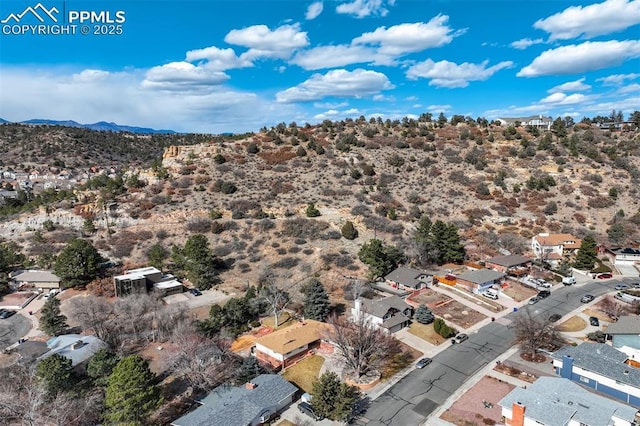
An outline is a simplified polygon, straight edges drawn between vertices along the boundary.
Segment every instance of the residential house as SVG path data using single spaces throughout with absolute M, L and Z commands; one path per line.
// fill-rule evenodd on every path
M 474 270 L 462 273 L 456 277 L 456 284 L 466 288 L 469 291 L 477 294 L 491 287 L 501 284 L 505 277 L 505 273 L 489 269 L 480 269 L 478 270 Z
M 640 249 L 636 248 L 626 247 L 616 247 L 614 248 L 606 249 L 606 255 L 609 257 L 610 261 L 616 265 L 631 265 L 640 264 Z
M 568 256 L 576 253 L 581 244 L 581 240 L 570 234 L 556 234 L 542 233 L 532 237 L 531 248 L 536 258 L 552 263 L 556 263 Z
M 515 125 L 516 123 L 520 123 L 520 126 L 532 126 L 539 129 L 544 130 L 550 130 L 553 123 L 553 117 L 546 117 L 542 115 L 535 115 L 533 116 L 524 117 L 506 118 L 498 118 L 493 121 L 499 122 L 501 126 Z
M 392 287 L 404 290 L 413 291 L 428 287 L 432 283 L 433 273 L 402 266 L 397 268 L 384 277 L 387 284 L 391 285 Z
M 326 335 L 330 327 L 328 324 L 313 320 L 305 320 L 295 324 L 273 332 L 264 336 L 258 338 L 253 349 L 254 354 L 257 359 L 270 365 L 275 369 L 286 368 L 308 355 L 313 351 L 321 347 L 329 350 L 332 346 L 326 340 Z
M 584 426 L 631 426 L 635 424 L 637 409 L 591 392 L 564 378 L 548 377 L 543 376 L 525 388 L 516 387 L 499 402 L 506 425 L 515 426 L 543 425 Z
M 183 284 L 170 274 L 164 274 L 155 267 L 147 267 L 143 268 L 129 270 L 124 274 L 113 277 L 116 297 L 120 297 L 132 294 L 143 294 L 153 289 L 160 293 L 163 297 L 169 295 L 183 293 Z
M 619 349 L 623 347 L 628 347 L 640 350 L 640 316 L 621 316 L 617 322 L 609 324 L 606 330 L 606 333 L 611 339 L 613 347 Z
M 298 390 L 296 386 L 292 384 L 279 375 L 273 374 L 261 374 L 243 386 L 235 386 L 223 385 L 216 388 L 203 399 L 197 402 L 201 405 L 195 410 L 172 422 L 171 426 L 254 426 L 266 423 L 277 413 L 284 409 L 292 403 Z
M 413 315 L 413 307 L 403 299 L 397 296 L 392 296 L 375 300 L 368 300 L 361 298 L 357 298 L 354 302 L 354 308 L 352 308 L 352 315 L 354 319 L 358 319 L 364 314 L 364 320 L 369 322 L 373 326 L 379 327 L 391 333 L 398 331 L 403 328 L 409 326 L 411 320 L 410 319 Z
M 28 287 L 34 287 L 40 290 L 47 289 L 59 289 L 60 287 L 61 279 L 50 271 L 42 270 L 21 270 L 13 273 L 11 277 L 12 284 L 15 288 L 19 288 L 23 286 Z
M 553 353 L 551 357 L 556 373 L 562 377 L 633 406 L 640 407 L 640 369 L 633 366 L 627 354 L 606 344 L 584 342 L 577 346 L 566 346 Z
M 9 201 L 7 200 L 12 200 L 17 198 L 17 191 L 10 190 L 4 189 L 0 189 L 0 206 L 7 204 Z
M 48 351 L 39 357 L 39 361 L 55 354 L 59 354 L 71 360 L 73 367 L 84 367 L 91 357 L 100 350 L 108 348 L 108 344 L 95 336 L 89 335 L 69 334 L 53 337 L 47 341 Z
M 527 257 L 518 255 L 507 255 L 503 256 L 493 257 L 485 261 L 485 267 L 514 276 L 519 276 L 527 274 L 531 266 L 532 259 Z

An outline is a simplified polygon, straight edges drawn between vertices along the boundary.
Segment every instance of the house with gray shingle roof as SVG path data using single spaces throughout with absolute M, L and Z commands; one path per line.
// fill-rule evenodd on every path
M 431 284 L 434 273 L 401 266 L 397 268 L 384 277 L 386 282 L 393 287 L 411 291 L 419 290 L 419 289 L 424 288 Z
M 533 260 L 525 256 L 515 255 L 505 255 L 503 256 L 497 256 L 486 260 L 485 263 L 486 267 L 506 274 L 519 276 L 527 273 Z
M 550 377 L 541 377 L 525 389 L 517 387 L 499 401 L 506 424 L 514 426 L 522 426 L 532 424 L 548 425 L 587 426 L 631 426 L 635 420 L 637 409 L 591 392 L 566 379 Z
M 577 346 L 565 346 L 552 354 L 553 366 L 558 375 L 582 385 L 636 407 L 640 407 L 640 369 L 633 365 L 640 365 L 637 361 L 630 359 L 627 354 L 606 344 L 584 342 Z
M 215 389 L 206 397 L 199 401 L 200 407 L 172 422 L 172 426 L 252 426 L 263 424 L 294 401 L 294 396 L 298 390 L 295 386 L 280 376 L 273 374 L 261 374 L 243 386 L 236 386 L 222 385 Z
M 606 330 L 606 334 L 611 337 L 613 348 L 621 348 L 624 346 L 636 349 L 640 349 L 640 316 L 633 316 L 623 316 L 618 319 L 618 321 L 609 325 Z
M 397 296 L 390 297 L 374 300 L 369 300 L 358 298 L 354 301 L 354 307 L 352 310 L 352 316 L 359 319 L 361 315 L 373 325 L 386 330 L 391 333 L 398 331 L 410 324 L 410 319 L 413 314 L 413 308 L 401 298 Z
M 470 291 L 476 294 L 501 283 L 505 277 L 504 273 L 490 269 L 477 269 L 479 270 L 468 271 L 456 276 L 456 285 L 464 286 Z

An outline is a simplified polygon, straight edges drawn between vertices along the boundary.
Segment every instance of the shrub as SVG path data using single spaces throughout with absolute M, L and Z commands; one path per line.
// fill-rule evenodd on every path
M 387 159 L 388 164 L 395 167 L 399 167 L 403 165 L 405 161 L 402 157 L 397 154 L 394 153 L 392 156 Z
M 248 144 L 246 149 L 248 154 L 257 154 L 259 151 L 259 149 L 256 143 L 254 142 L 252 142 Z
M 447 325 L 442 318 L 436 318 L 434 322 L 434 331 L 441 336 L 445 338 L 449 338 L 454 336 L 457 334 L 457 330 Z
M 307 217 L 317 217 L 321 215 L 320 211 L 315 207 L 314 203 L 309 203 L 307 206 L 305 213 Z
M 220 164 L 222 164 L 226 162 L 226 158 L 221 154 L 217 154 L 214 158 L 215 163 Z
M 349 240 L 353 240 L 358 237 L 358 232 L 351 221 L 347 221 L 343 226 L 341 229 L 341 233 L 343 237 Z
M 278 268 L 289 269 L 294 267 L 298 265 L 300 261 L 300 259 L 296 257 L 285 257 L 270 265 L 274 268 Z

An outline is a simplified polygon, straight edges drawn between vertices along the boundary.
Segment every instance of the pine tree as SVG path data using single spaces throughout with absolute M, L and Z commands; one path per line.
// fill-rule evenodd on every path
M 423 304 L 421 304 L 418 308 L 415 313 L 415 320 L 422 324 L 429 324 L 435 321 L 435 317 L 431 311 Z
M 36 369 L 36 376 L 44 385 L 49 397 L 54 398 L 59 393 L 70 389 L 73 382 L 72 363 L 71 359 L 65 357 L 59 354 L 54 354 L 38 362 Z
M 346 221 L 346 222 L 341 229 L 341 233 L 343 237 L 349 240 L 353 240 L 358 237 L 358 232 L 351 221 Z
M 306 318 L 324 322 L 331 311 L 329 297 L 322 283 L 317 278 L 312 278 L 303 290 L 305 296 L 304 305 L 304 314 Z
M 40 329 L 50 336 L 58 336 L 69 327 L 66 321 L 66 316 L 62 315 L 60 309 L 60 300 L 53 296 L 50 296 L 44 305 L 41 311 L 41 316 L 39 321 L 40 325 Z
M 154 383 L 155 376 L 149 369 L 148 362 L 139 356 L 135 355 L 130 355 L 119 361 L 109 378 L 105 398 L 105 404 L 106 412 L 104 416 L 108 423 L 115 424 L 142 425 L 149 413 L 157 408 L 162 402 L 160 391 Z
M 254 356 L 249 356 L 243 360 L 243 364 L 239 367 L 236 379 L 238 383 L 243 384 L 248 382 L 259 375 L 264 373 L 265 371 L 258 361 Z
M 580 247 L 577 253 L 576 258 L 574 262 L 574 268 L 582 270 L 590 270 L 594 267 L 597 256 L 597 247 L 596 242 L 593 236 L 589 235 L 583 239 Z
M 96 386 L 106 386 L 108 383 L 108 379 L 118 362 L 118 358 L 114 353 L 107 349 L 99 349 L 89 361 L 87 365 L 87 374 Z
M 332 372 L 325 372 L 317 381 L 313 383 L 313 388 L 311 392 L 312 397 L 311 404 L 314 411 L 317 414 L 333 420 L 344 420 L 351 412 L 357 400 L 357 390 L 353 387 L 341 382 L 336 373 Z

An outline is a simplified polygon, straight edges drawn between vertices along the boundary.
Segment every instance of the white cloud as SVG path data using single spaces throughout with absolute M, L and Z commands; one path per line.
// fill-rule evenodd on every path
M 448 104 L 435 104 L 433 105 L 428 105 L 426 109 L 431 112 L 437 111 L 438 113 L 441 112 L 447 112 L 451 110 L 452 106 Z
M 636 93 L 636 94 L 640 93 L 640 84 L 639 84 L 633 83 L 635 84 L 631 84 L 624 86 L 617 90 L 617 93 L 623 94 L 628 93 Z
M 518 40 L 511 43 L 510 46 L 516 49 L 523 50 L 533 45 L 543 43 L 543 39 L 540 38 L 533 40 L 529 38 L 525 38 Z
M 286 59 L 290 58 L 294 51 L 308 45 L 309 41 L 306 32 L 300 31 L 299 23 L 291 25 L 284 25 L 271 30 L 265 25 L 256 25 L 240 29 L 236 29 L 232 30 L 225 36 L 224 41 L 230 44 L 237 45 L 249 48 L 249 50 L 240 56 L 241 59 L 250 61 L 259 58 L 271 58 Z
M 110 73 L 106 71 L 93 69 L 87 69 L 72 75 L 72 79 L 77 82 L 88 82 L 101 81 L 107 79 L 110 75 Z
M 410 102 L 413 101 L 417 101 L 419 98 L 416 96 L 409 96 L 405 98 L 405 100 Z
M 383 73 L 361 69 L 350 71 L 341 69 L 329 71 L 325 74 L 314 74 L 307 80 L 296 86 L 277 93 L 276 96 L 277 101 L 282 103 L 293 102 L 301 102 L 318 100 L 327 97 L 341 97 L 356 98 L 376 94 L 383 90 L 387 90 L 394 87 Z
M 378 102 L 395 102 L 396 100 L 397 99 L 393 96 L 381 94 L 377 94 L 372 97 L 372 100 Z
M 627 28 L 640 23 L 640 0 L 608 0 L 603 2 L 586 6 L 572 6 L 559 13 L 535 22 L 533 27 L 550 33 L 549 40 L 566 40 L 582 36 L 589 38 L 625 30 Z
M 0 105 L 0 117 L 14 121 L 19 121 L 39 117 L 57 120 L 73 120 L 84 123 L 91 123 L 99 121 L 112 121 L 121 124 L 189 132 L 213 133 L 255 131 L 266 124 L 287 121 L 296 114 L 296 108 L 292 105 L 277 104 L 252 93 L 232 90 L 218 85 L 207 91 L 185 91 L 151 90 L 141 84 L 145 77 L 145 70 L 129 70 L 125 72 L 109 72 L 94 70 L 74 71 L 55 69 L 35 70 L 31 68 L 2 66 L 0 70 L 0 91 L 2 98 Z M 100 75 L 101 79 L 77 78 L 81 76 Z
M 596 79 L 597 82 L 601 82 L 605 85 L 609 86 L 614 85 L 612 86 L 623 84 L 627 80 L 633 80 L 640 77 L 640 73 L 631 73 L 627 74 L 618 74 L 612 75 L 605 77 Z
M 613 40 L 602 42 L 587 42 L 577 45 L 568 45 L 546 51 L 534 59 L 532 63 L 519 71 L 516 76 L 523 77 L 533 77 L 545 75 L 559 75 L 580 73 L 597 70 L 619 65 L 629 59 L 640 57 L 640 40 L 617 41 Z
M 308 6 L 305 16 L 306 21 L 307 20 L 312 20 L 319 16 L 322 13 L 323 9 L 323 2 L 321 1 L 316 1 Z
M 223 49 L 213 46 L 205 48 L 187 51 L 185 60 L 189 62 L 193 62 L 201 60 L 207 60 L 206 65 L 208 69 L 219 71 L 224 71 L 230 69 L 248 67 L 254 66 L 250 61 L 238 57 L 232 48 Z
M 464 33 L 465 30 L 455 31 L 447 25 L 449 17 L 445 15 L 438 15 L 426 23 L 422 22 L 412 23 L 405 23 L 389 27 L 379 27 L 375 31 L 363 34 L 352 41 L 352 45 L 373 45 L 378 47 L 378 53 L 390 56 L 397 56 L 413 52 L 418 52 L 429 48 L 438 47 L 448 44 L 456 37 Z
M 313 107 L 317 108 L 333 110 L 344 107 L 348 105 L 348 102 L 338 102 L 334 103 L 330 102 L 314 102 Z
M 352 64 L 371 62 L 375 55 L 375 50 L 362 46 L 337 45 L 335 46 L 321 46 L 300 52 L 295 55 L 291 62 L 307 70 L 341 67 Z
M 456 88 L 468 87 L 470 81 L 482 81 L 486 80 L 499 70 L 513 66 L 513 62 L 509 61 L 501 62 L 493 66 L 487 68 L 488 59 L 479 64 L 467 63 L 458 64 L 444 60 L 437 62 L 427 59 L 427 60 L 412 66 L 406 72 L 407 78 L 414 80 L 420 78 L 430 79 L 429 86 Z
M 338 5 L 336 8 L 336 13 L 353 15 L 358 18 L 362 18 L 373 15 L 374 16 L 381 16 L 383 17 L 387 15 L 389 11 L 386 6 L 392 6 L 395 4 L 395 0 L 352 0 L 352 1 Z
M 166 90 L 190 90 L 196 87 L 200 90 L 205 86 L 219 85 L 229 78 L 224 72 L 214 71 L 202 67 L 198 67 L 188 62 L 173 62 L 168 64 L 151 68 L 146 74 L 144 81 L 142 83 L 144 87 Z
M 581 79 L 569 82 L 564 83 L 556 86 L 552 88 L 547 91 L 549 93 L 564 92 L 568 92 L 585 91 L 591 89 L 590 85 L 584 83 L 585 79 L 584 77 Z
M 540 100 L 540 104 L 565 105 L 573 105 L 582 103 L 589 98 L 582 94 L 575 94 L 567 95 L 564 93 L 558 92 L 550 95 Z

